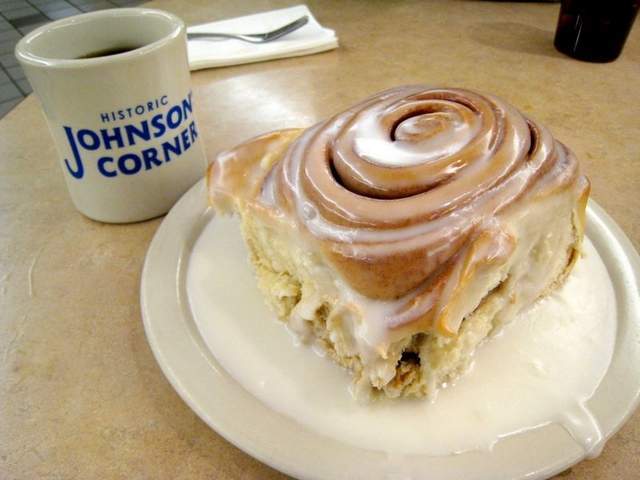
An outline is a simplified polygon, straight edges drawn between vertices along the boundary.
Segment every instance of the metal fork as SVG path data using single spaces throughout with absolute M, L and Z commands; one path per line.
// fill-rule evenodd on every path
M 188 32 L 187 35 L 188 39 L 222 39 L 220 40 L 235 39 L 253 43 L 265 43 L 275 40 L 296 30 L 308 23 L 309 17 L 305 15 L 290 23 L 269 32 L 250 34 L 238 34 L 207 32 Z

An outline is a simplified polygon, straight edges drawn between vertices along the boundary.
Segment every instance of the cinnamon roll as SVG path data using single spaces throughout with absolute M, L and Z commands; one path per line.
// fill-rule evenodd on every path
M 549 131 L 500 99 L 466 90 L 404 86 L 382 92 L 311 128 L 283 130 L 264 134 L 217 156 L 207 172 L 210 203 L 218 210 L 238 212 L 260 288 L 281 319 L 304 340 L 320 345 L 336 362 L 351 370 L 360 394 L 381 393 L 391 397 L 428 395 L 466 370 L 477 345 L 541 296 L 557 287 L 570 271 L 578 256 L 583 233 L 589 184 L 571 150 L 553 138 Z

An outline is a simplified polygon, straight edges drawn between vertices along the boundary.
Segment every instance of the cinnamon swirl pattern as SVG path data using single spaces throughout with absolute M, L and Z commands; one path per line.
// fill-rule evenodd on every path
M 393 306 L 384 319 L 391 331 L 411 324 L 419 331 L 435 325 L 444 333 L 455 334 L 465 313 L 455 309 L 456 295 L 478 269 L 508 261 L 519 240 L 501 218 L 514 203 L 537 200 L 567 189 L 577 200 L 588 195 L 588 181 L 580 175 L 576 157 L 546 130 L 500 99 L 466 90 L 407 86 L 385 91 L 303 132 L 259 179 L 254 201 L 265 208 L 290 219 L 317 244 L 327 260 L 358 294 Z M 219 157 L 218 174 L 230 175 L 239 155 L 237 151 Z M 280 139 L 267 136 L 261 141 L 282 147 Z

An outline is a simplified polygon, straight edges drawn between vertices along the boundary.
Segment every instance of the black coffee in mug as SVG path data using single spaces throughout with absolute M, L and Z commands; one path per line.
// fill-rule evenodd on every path
M 126 46 L 122 47 L 116 47 L 104 49 L 88 53 L 75 58 L 79 59 L 87 59 L 114 55 L 128 52 L 140 48 L 137 46 Z

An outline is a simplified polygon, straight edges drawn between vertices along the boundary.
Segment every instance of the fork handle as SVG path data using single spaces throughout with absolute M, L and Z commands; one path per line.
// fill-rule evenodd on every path
M 190 39 L 209 39 L 209 38 L 213 39 L 217 38 L 222 39 L 241 39 L 239 40 L 245 39 L 240 35 L 221 33 L 195 32 L 187 32 L 187 38 Z

